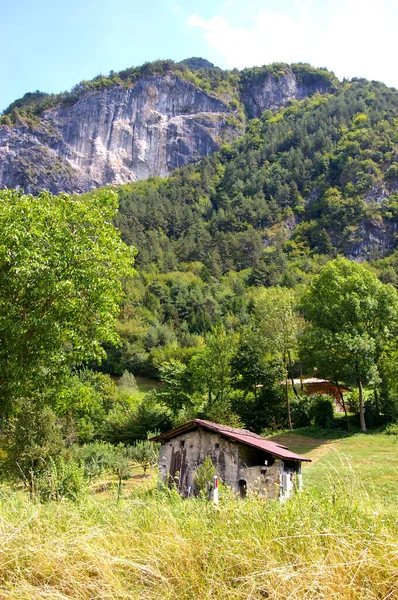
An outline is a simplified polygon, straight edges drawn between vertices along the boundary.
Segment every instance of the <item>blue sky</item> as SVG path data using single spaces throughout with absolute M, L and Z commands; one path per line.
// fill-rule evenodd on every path
M 396 33 L 398 26 L 398 0 L 209 0 L 140 0 L 69 0 L 65 2 L 54 0 L 0 0 L 0 111 L 27 91 L 57 92 L 68 89 L 81 80 L 160 58 L 171 58 L 177 61 L 190 56 L 201 56 L 224 68 L 252 66 L 278 61 L 291 62 L 308 62 L 316 66 L 325 66 L 341 77 L 361 76 L 382 81 L 398 88 Z

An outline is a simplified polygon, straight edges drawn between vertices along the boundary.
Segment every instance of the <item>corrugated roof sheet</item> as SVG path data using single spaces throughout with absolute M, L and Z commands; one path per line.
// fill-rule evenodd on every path
M 188 431 L 195 429 L 200 426 L 207 430 L 212 431 L 241 443 L 254 447 L 269 453 L 279 458 L 290 460 L 306 461 L 310 463 L 311 459 L 306 458 L 289 451 L 287 447 L 267 439 L 245 429 L 235 428 L 201 419 L 193 419 L 178 427 L 153 438 L 154 441 L 164 441 L 178 436 Z

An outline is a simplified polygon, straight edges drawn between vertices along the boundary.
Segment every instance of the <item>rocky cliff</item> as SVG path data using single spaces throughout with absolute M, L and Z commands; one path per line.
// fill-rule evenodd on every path
M 172 72 L 141 78 L 129 87 L 118 85 L 98 91 L 87 91 L 72 105 L 60 104 L 43 112 L 36 121 L 19 119 L 12 125 L 1 125 L 0 130 L 0 187 L 20 187 L 33 194 L 44 188 L 54 192 L 84 192 L 103 185 L 126 183 L 151 176 L 167 176 L 172 170 L 216 151 L 223 141 L 233 139 L 242 133 L 244 122 L 236 118 L 237 109 L 226 93 L 222 98 L 201 89 Z M 263 110 L 276 108 L 292 100 L 328 91 L 328 86 L 311 83 L 305 84 L 288 68 L 278 78 L 270 74 L 241 86 L 241 100 L 249 117 L 258 117 Z
M 248 78 L 248 81 L 243 83 L 241 91 L 241 99 L 244 105 L 249 118 L 259 118 L 265 110 L 270 110 L 277 109 L 295 100 L 300 100 L 318 93 L 323 94 L 330 92 L 332 88 L 330 80 L 324 77 L 316 78 L 308 78 L 308 81 L 302 81 L 301 78 L 290 69 L 285 69 L 278 74 L 266 72 L 257 77 L 252 78 Z

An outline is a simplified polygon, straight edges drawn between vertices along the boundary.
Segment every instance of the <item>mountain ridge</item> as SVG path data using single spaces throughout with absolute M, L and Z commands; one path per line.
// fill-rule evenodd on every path
M 223 144 L 242 135 L 248 118 L 257 117 L 266 109 L 274 110 L 292 101 L 319 93 L 327 93 L 336 89 L 337 81 L 332 73 L 305 65 L 285 65 L 281 63 L 261 68 L 227 71 L 202 63 L 203 59 L 186 59 L 198 62 L 201 68 L 191 69 L 184 62 L 159 61 L 105 77 L 99 76 L 90 82 L 80 82 L 69 94 L 48 96 L 38 92 L 27 95 L 11 104 L 0 119 L 0 187 L 22 187 L 28 192 L 36 193 L 45 188 L 55 193 L 62 191 L 80 193 L 105 185 L 127 183 L 152 176 L 167 176 L 176 168 L 212 154 Z

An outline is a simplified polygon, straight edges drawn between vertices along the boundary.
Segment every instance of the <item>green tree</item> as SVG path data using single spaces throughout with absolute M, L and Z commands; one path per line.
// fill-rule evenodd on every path
M 64 447 L 59 424 L 53 411 L 47 406 L 42 406 L 37 402 L 33 402 L 25 399 L 18 414 L 8 419 L 1 437 L 1 449 L 3 453 L 2 471 L 9 477 L 22 480 L 25 486 L 29 488 L 32 494 L 34 491 L 34 482 L 36 477 L 47 468 L 49 459 L 60 454 Z
M 392 286 L 381 283 L 375 274 L 362 265 L 340 258 L 329 263 L 323 267 L 319 275 L 315 277 L 301 299 L 301 307 L 309 325 L 306 334 L 310 339 L 315 352 L 322 360 L 322 366 L 327 360 L 327 356 L 331 357 L 335 371 L 339 367 L 340 376 L 347 381 L 355 381 L 358 387 L 361 431 L 366 431 L 364 404 L 363 385 L 377 378 L 377 364 L 385 346 L 396 335 L 398 318 L 398 299 L 396 291 Z
M 202 410 L 205 417 L 232 425 L 238 424 L 238 419 L 231 409 L 232 379 L 231 363 L 234 355 L 236 340 L 236 336 L 227 332 L 223 326 L 219 326 L 212 329 L 211 333 L 205 337 L 206 345 L 190 362 L 190 368 L 192 372 L 193 389 L 205 397 Z
M 93 196 L 73 197 L 63 194 L 55 198 L 48 192 L 42 192 L 37 198 L 11 190 L 2 190 L 0 194 L 0 270 L 2 278 L 0 292 L 0 378 L 1 410 L 8 409 L 13 398 L 20 397 L 59 381 L 71 366 L 90 360 L 99 360 L 105 355 L 101 342 L 118 343 L 118 337 L 115 331 L 115 323 L 123 293 L 121 278 L 134 274 L 133 266 L 134 249 L 125 245 L 112 222 L 118 209 L 114 192 L 106 191 Z
M 148 440 L 143 440 L 137 441 L 131 449 L 131 458 L 139 465 L 143 468 L 144 472 L 144 478 L 146 475 L 147 469 L 157 463 L 159 452 L 159 446 L 155 443 L 147 439 Z
M 288 378 L 291 377 L 292 386 L 297 396 L 293 380 L 293 363 L 298 355 L 298 337 L 303 327 L 303 320 L 297 310 L 296 294 L 291 289 L 278 287 L 261 290 L 254 298 L 254 315 L 260 329 L 268 342 L 268 346 L 273 355 L 279 359 L 283 368 L 283 374 L 285 382 L 285 397 L 289 429 L 292 429 L 292 422 L 289 397 Z

